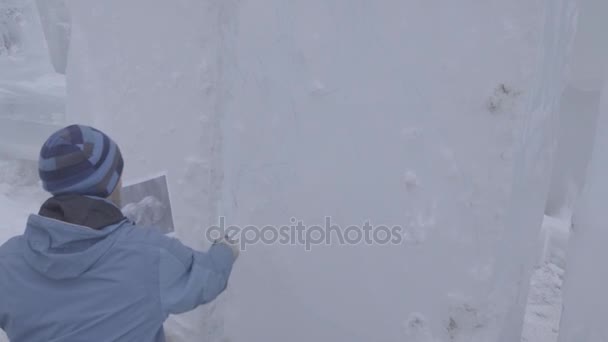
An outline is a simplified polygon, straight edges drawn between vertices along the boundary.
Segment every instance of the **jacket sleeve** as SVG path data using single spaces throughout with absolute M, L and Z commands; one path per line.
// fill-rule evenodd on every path
M 166 242 L 160 252 L 159 274 L 160 296 L 162 310 L 165 315 L 182 313 L 190 311 L 201 305 L 211 302 L 225 290 L 235 260 L 232 251 L 229 246 L 218 244 L 211 247 L 208 252 L 201 252 L 195 251 L 183 245 L 176 239 L 167 238 Z

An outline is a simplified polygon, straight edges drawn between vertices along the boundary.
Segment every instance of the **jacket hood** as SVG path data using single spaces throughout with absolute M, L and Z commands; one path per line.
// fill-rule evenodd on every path
M 121 227 L 130 223 L 120 212 L 118 208 L 105 200 L 79 196 L 79 201 L 74 195 L 67 198 L 52 198 L 43 205 L 40 215 L 30 215 L 24 235 L 25 244 L 24 249 L 24 258 L 30 266 L 47 277 L 53 279 L 68 279 L 80 276 L 93 266 L 114 244 L 117 234 L 113 234 Z M 89 215 L 83 213 L 83 208 L 88 208 Z M 71 218 L 74 222 L 67 222 Z

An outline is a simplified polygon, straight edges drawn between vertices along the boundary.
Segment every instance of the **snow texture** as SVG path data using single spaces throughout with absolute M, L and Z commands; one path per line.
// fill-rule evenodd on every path
M 562 311 L 562 286 L 564 273 L 564 269 L 552 263 L 545 263 L 535 269 L 532 278 L 522 338 L 521 342 L 557 342 L 559 329 L 559 325 Z
M 7 5 L 0 7 L 0 54 L 5 56 L 14 54 L 19 50 L 22 39 L 22 35 L 20 27 L 21 13 L 18 7 L 8 7 Z

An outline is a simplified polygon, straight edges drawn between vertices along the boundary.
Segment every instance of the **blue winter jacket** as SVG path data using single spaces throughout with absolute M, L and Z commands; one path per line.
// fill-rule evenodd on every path
M 224 245 L 215 245 L 206 253 L 198 252 L 186 247 L 177 240 L 165 236 L 155 230 L 138 227 L 126 220 L 117 208 L 102 199 L 73 198 L 44 205 L 41 215 L 30 215 L 24 235 L 13 238 L 0 247 L 0 326 L 7 334 L 11 342 L 79 342 L 118 341 L 133 342 L 164 341 L 163 323 L 168 315 L 186 312 L 215 299 L 226 287 L 234 260 L 231 249 Z

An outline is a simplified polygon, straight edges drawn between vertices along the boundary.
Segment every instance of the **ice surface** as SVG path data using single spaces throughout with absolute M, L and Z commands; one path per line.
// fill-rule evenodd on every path
M 571 148 L 580 149 L 581 143 L 594 146 L 586 150 L 593 155 L 583 155 L 584 166 L 588 166 L 581 170 L 586 180 L 580 201 L 576 202 L 573 218 L 573 230 L 568 252 L 564 288 L 564 311 L 561 323 L 559 341 L 564 342 L 586 341 L 593 342 L 606 340 L 608 333 L 604 319 L 608 312 L 605 291 L 608 281 L 608 275 L 600 265 L 606 256 L 605 201 L 608 190 L 604 175 L 608 161 L 606 157 L 606 136 L 604 132 L 608 126 L 607 103 L 606 72 L 608 56 L 608 47 L 602 33 L 606 26 L 605 18 L 608 13 L 608 2 L 596 0 L 585 0 L 580 2 L 579 26 L 575 41 L 570 80 L 571 87 L 577 90 L 578 101 L 585 100 L 586 104 L 570 108 L 572 117 L 567 123 L 571 123 L 575 118 L 578 122 L 572 126 L 571 133 L 578 132 L 578 140 L 573 138 L 569 139 Z M 581 162 L 581 159 L 564 160 L 569 163 Z
M 543 221 L 543 226 L 541 230 L 541 238 L 542 244 L 540 264 L 549 263 L 553 264 L 563 269 L 566 267 L 566 262 L 567 246 L 569 241 L 571 230 L 571 221 L 547 216 L 546 215 Z
M 497 292 L 492 295 L 499 308 L 499 315 L 506 307 L 507 315 L 503 325 L 500 342 L 510 342 L 519 340 L 521 336 L 533 268 L 538 259 L 538 239 L 550 186 L 550 179 L 554 163 L 558 138 L 557 132 L 559 125 L 559 108 L 561 96 L 566 83 L 566 69 L 576 28 L 576 2 L 569 0 L 552 1 L 546 0 L 545 5 L 543 47 L 535 83 L 529 99 L 527 110 L 528 115 L 517 151 L 515 167 L 514 182 L 509 209 L 508 227 L 505 231 L 502 248 L 499 252 L 499 259 L 495 281 Z
M 5 158 L 14 158 L 30 160 L 37 160 L 42 145 L 50 135 L 62 127 L 58 125 L 40 123 L 16 119 L 6 119 L 0 118 L 0 157 Z
M 65 0 L 38 0 L 36 1 L 49 51 L 51 61 L 56 72 L 65 74 L 67 67 L 67 60 L 69 48 L 71 26 L 70 15 Z
M 604 18 L 608 12 L 608 2 L 595 0 L 583 0 L 578 2 L 580 7 L 576 32 L 567 81 L 568 85 L 561 100 L 560 127 L 559 136 L 560 138 L 552 182 L 552 186 L 547 209 L 549 214 L 554 215 L 564 207 L 573 207 L 583 186 L 591 155 L 600 107 L 600 97 L 605 82 L 606 66 L 606 59 L 608 55 L 608 44 L 604 44 L 603 37 L 598 33 L 603 31 L 605 24 Z
M 608 303 L 605 291 L 608 284 L 608 271 L 603 265 L 606 258 L 606 242 L 608 238 L 608 232 L 606 228 L 606 216 L 605 199 L 608 194 L 608 182 L 606 182 L 605 172 L 608 164 L 608 155 L 606 148 L 608 141 L 608 136 L 603 133 L 608 127 L 608 88 L 604 87 L 602 92 L 599 119 L 596 126 L 597 131 L 592 159 L 588 172 L 587 180 L 578 209 L 574 215 L 574 223 L 567 265 L 564 288 L 564 310 L 560 333 L 560 342 L 566 342 L 585 341 L 594 342 L 604 341 L 608 335 L 608 328 L 604 320 L 608 315 Z
M 561 215 L 563 210 L 574 207 L 582 189 L 591 157 L 594 142 L 597 119 L 599 112 L 601 90 L 587 90 L 576 88 L 570 81 L 561 99 L 560 114 L 559 113 L 560 127 L 558 133 L 559 140 L 556 153 L 551 181 L 551 186 L 547 203 L 546 212 L 551 215 Z
M 232 97 L 223 126 L 225 182 L 222 211 L 235 224 L 287 224 L 292 216 L 317 225 L 329 214 L 342 226 L 360 225 L 369 218 L 372 222 L 405 225 L 416 238 L 401 246 L 377 248 L 363 246 L 314 248 L 312 252 L 281 246 L 254 245 L 244 255 L 232 281 L 231 315 L 226 318 L 226 333 L 236 341 L 269 339 L 298 341 L 323 340 L 408 340 L 401 328 L 413 311 L 425 316 L 425 331 L 419 334 L 447 341 L 494 341 L 493 313 L 485 302 L 497 239 L 503 227 L 511 183 L 512 149 L 526 96 L 531 90 L 530 74 L 534 64 L 540 30 L 536 24 L 541 14 L 539 3 L 442 3 L 442 10 L 422 2 L 270 1 L 266 11 L 252 2 L 243 2 L 239 10 L 235 67 L 229 70 Z
M 318 225 L 328 214 L 340 226 L 361 225 L 368 219 L 377 224 L 404 225 L 408 234 L 405 244 L 387 247 L 349 246 L 318 246 L 309 253 L 298 247 L 254 245 L 241 255 L 227 294 L 217 303 L 171 320 L 167 332 L 172 341 L 293 341 L 330 340 L 337 341 L 480 342 L 496 341 L 506 308 L 494 304 L 515 302 L 513 287 L 499 288 L 494 299 L 496 274 L 506 269 L 509 284 L 524 283 L 532 273 L 533 251 L 549 185 L 550 160 L 530 161 L 551 151 L 552 109 L 556 108 L 565 52 L 547 42 L 541 75 L 535 75 L 542 30 L 543 0 L 445 2 L 440 5 L 423 1 L 269 0 L 265 2 L 223 0 L 197 1 L 107 0 L 103 2 L 68 0 L 72 32 L 68 71 L 68 120 L 92 124 L 110 133 L 125 153 L 127 180 L 167 169 L 174 200 L 177 235 L 187 243 L 201 249 L 205 230 L 223 214 L 233 224 L 288 224 L 291 216 Z M 34 97 L 43 112 L 59 103 L 48 100 L 61 89 L 59 78 L 40 76 L 50 73 L 50 64 L 23 53 L 21 61 L 0 60 L 11 75 L 0 94 L 14 94 L 15 85 L 43 93 Z M 537 271 L 531 298 L 539 300 L 532 313 L 549 311 L 542 303 L 562 274 L 550 265 Z M 33 208 L 34 198 L 6 197 L 6 208 L 15 210 L 15 224 Z M 529 155 L 514 153 L 525 120 Z M 504 232 L 510 244 L 496 257 Z M 512 248 L 521 241 L 530 241 L 522 254 Z M 526 109 L 527 100 L 539 100 L 537 111 Z M 560 6 L 552 8 L 550 19 L 561 19 Z M 523 305 L 513 309 L 515 319 L 523 318 Z M 520 160 L 517 183 L 512 176 L 516 160 Z M 522 221 L 507 218 L 521 209 Z M 12 191 L 35 191 L 31 184 Z M 520 265 L 529 266 L 530 272 L 516 273 Z M 509 212 L 509 204 L 519 200 L 523 203 Z M 31 54 L 48 58 L 46 49 Z M 509 201 L 513 184 L 517 184 L 513 201 Z M 45 118 L 42 122 L 64 122 Z

